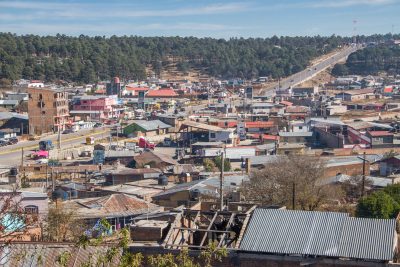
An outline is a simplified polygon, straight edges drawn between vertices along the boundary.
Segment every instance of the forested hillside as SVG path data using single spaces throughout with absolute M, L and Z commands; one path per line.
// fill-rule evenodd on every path
M 32 35 L 19 36 L 3 33 L 0 37 L 0 78 L 15 80 L 21 78 L 51 81 L 59 79 L 76 82 L 92 82 L 116 76 L 126 79 L 146 78 L 145 68 L 150 66 L 156 74 L 171 61 L 175 61 L 179 70 L 185 71 L 191 68 L 199 68 L 206 74 L 213 76 L 227 78 L 237 77 L 250 78 L 258 76 L 269 76 L 273 77 L 286 76 L 305 68 L 311 59 L 332 50 L 342 43 L 343 39 L 335 36 L 329 37 L 275 37 L 264 39 L 232 39 L 228 40 L 207 38 L 181 37 L 90 37 L 86 36 L 70 37 L 63 35 L 41 37 Z
M 385 72 L 391 75 L 400 74 L 400 46 L 388 45 L 381 44 L 377 46 L 372 47 L 368 47 L 351 54 L 345 64 L 339 64 L 334 67 L 331 74 L 338 76 L 353 74 L 360 75 L 375 75 L 381 72 Z

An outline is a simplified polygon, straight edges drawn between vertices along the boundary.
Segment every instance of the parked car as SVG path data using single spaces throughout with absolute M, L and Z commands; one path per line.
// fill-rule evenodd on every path
M 0 140 L 0 146 L 4 146 L 8 145 L 8 141 L 4 140 Z
M 62 132 L 64 134 L 68 134 L 73 133 L 73 130 L 71 129 L 67 129 Z
M 8 143 L 11 145 L 16 144 L 18 143 L 18 139 L 15 137 L 11 137 L 13 138 L 8 139 Z

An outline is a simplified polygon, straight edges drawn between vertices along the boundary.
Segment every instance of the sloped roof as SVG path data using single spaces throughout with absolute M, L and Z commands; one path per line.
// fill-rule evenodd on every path
M 186 120 L 181 125 L 180 131 L 181 130 L 186 127 L 190 127 L 204 130 L 211 131 L 224 131 L 224 129 L 217 126 L 210 125 L 202 123 Z
M 101 260 L 99 255 L 105 255 L 110 247 L 106 245 L 92 246 L 88 246 L 84 249 L 78 247 L 74 244 L 66 243 L 58 243 L 50 242 L 52 243 L 38 242 L 28 242 L 26 243 L 13 243 L 3 248 L 0 252 L 0 265 L 5 267 L 26 266 L 58 266 L 57 261 L 61 254 L 67 252 L 71 255 L 68 261 L 69 262 L 68 266 L 82 266 L 90 260 L 93 264 Z M 122 253 L 122 249 L 118 249 L 117 254 L 110 263 L 110 266 L 119 266 Z M 22 258 L 21 255 L 25 255 Z
M 288 106 L 285 108 L 285 112 L 288 113 L 306 113 L 310 111 L 310 108 L 305 106 Z
M 372 136 L 372 137 L 387 136 L 393 136 L 393 133 L 391 133 L 388 131 L 368 131 L 368 134 Z
M 171 128 L 172 126 L 165 123 L 159 120 L 152 120 L 148 121 L 144 120 L 137 120 L 133 122 L 135 124 L 147 131 L 153 131 L 158 129 L 162 129 Z
M 171 156 L 166 154 L 160 153 L 159 152 L 155 153 L 154 151 L 146 151 L 142 153 L 141 154 L 134 157 L 134 160 L 138 162 L 147 163 L 152 161 L 156 161 L 163 162 L 167 163 L 171 165 L 177 165 L 178 163 L 174 160 L 173 160 Z
M 245 128 L 266 128 L 275 126 L 275 125 L 274 121 L 255 121 L 253 122 L 245 122 Z
M 74 210 L 77 216 L 81 218 L 99 218 L 122 217 L 145 213 L 148 210 L 156 210 L 159 208 L 156 204 L 148 203 L 141 199 L 123 194 L 112 194 L 107 196 L 96 198 L 92 198 L 77 200 L 68 201 L 64 202 L 66 207 L 64 208 Z
M 152 90 L 148 91 L 147 95 L 145 96 L 150 97 L 175 97 L 179 95 L 173 90 L 171 89 L 160 89 L 158 90 Z
M 347 213 L 290 210 L 281 210 L 257 208 L 252 215 L 241 243 L 239 249 L 243 251 L 282 254 L 287 254 L 334 257 L 357 259 L 389 261 L 393 260 L 395 243 L 396 227 L 396 221 L 393 219 L 377 219 L 355 218 L 349 217 Z

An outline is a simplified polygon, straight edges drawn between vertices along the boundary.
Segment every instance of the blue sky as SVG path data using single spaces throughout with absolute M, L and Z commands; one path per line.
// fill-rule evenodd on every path
M 395 33 L 400 33 L 400 20 L 397 16 L 400 12 L 400 0 L 240 0 L 236 1 L 220 0 L 125 0 L 118 1 L 108 0 L 66 0 L 60 1 L 38 0 L 0 0 L 0 32 L 8 32 L 23 34 L 53 35 L 59 33 L 69 35 L 102 35 L 183 36 L 212 37 L 218 38 L 241 37 L 269 37 L 275 35 L 301 36 L 306 35 L 338 35 L 351 36 L 353 31 L 353 20 L 357 20 L 356 26 L 358 34 L 389 33 L 393 28 Z

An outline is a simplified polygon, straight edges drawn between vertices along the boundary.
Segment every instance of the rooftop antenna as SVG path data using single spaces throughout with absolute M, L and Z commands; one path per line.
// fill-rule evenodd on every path
M 357 20 L 353 20 L 353 43 L 355 44 L 357 41 L 356 37 L 357 33 Z

